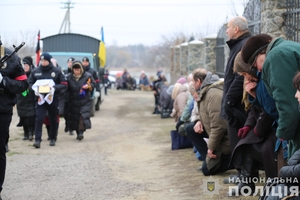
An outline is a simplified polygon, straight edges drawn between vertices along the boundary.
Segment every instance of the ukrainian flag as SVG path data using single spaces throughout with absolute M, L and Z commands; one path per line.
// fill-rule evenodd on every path
M 104 36 L 103 27 L 101 27 L 101 40 L 99 46 L 98 56 L 100 61 L 100 67 L 103 68 L 105 67 L 106 63 L 106 50 L 104 40 Z

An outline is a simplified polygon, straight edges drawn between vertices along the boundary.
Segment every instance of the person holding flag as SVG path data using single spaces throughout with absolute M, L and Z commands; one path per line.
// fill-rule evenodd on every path
M 37 37 L 38 36 L 37 40 L 36 53 L 36 66 L 39 66 L 40 58 L 40 31 L 39 29 L 38 33 Z

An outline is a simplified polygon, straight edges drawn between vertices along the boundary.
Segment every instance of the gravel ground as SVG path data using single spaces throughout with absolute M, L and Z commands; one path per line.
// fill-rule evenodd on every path
M 43 129 L 43 141 L 40 149 L 35 149 L 32 142 L 22 140 L 23 132 L 21 128 L 16 126 L 19 120 L 15 111 L 10 131 L 11 135 L 9 143 L 10 150 L 7 156 L 7 165 L 6 178 L 2 195 L 3 200 L 49 200 L 58 199 L 67 200 L 71 199 L 80 200 L 86 199 L 91 200 L 127 200 L 131 199 L 146 200 L 153 200 L 170 199 L 174 200 L 211 199 L 241 199 L 236 197 L 226 198 L 227 186 L 223 187 L 218 194 L 213 196 L 203 193 L 202 185 L 207 178 L 195 170 L 203 163 L 196 160 L 195 156 L 191 149 L 171 151 L 169 131 L 175 127 L 174 119 L 162 119 L 157 115 L 152 115 L 154 102 L 152 93 L 139 91 L 124 91 L 110 90 L 99 110 L 92 119 L 92 128 L 86 132 L 84 140 L 80 141 L 64 132 L 64 119 L 61 117 L 58 139 L 55 147 L 50 147 Z M 228 172 L 220 176 L 214 176 L 222 185 L 221 180 L 233 172 Z M 257 197 L 248 197 L 243 199 L 257 199 Z

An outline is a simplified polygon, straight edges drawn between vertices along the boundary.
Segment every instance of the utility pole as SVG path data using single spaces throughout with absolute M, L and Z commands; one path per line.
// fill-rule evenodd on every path
M 62 2 L 63 5 L 64 3 L 64 7 L 61 8 L 63 9 L 67 9 L 65 16 L 60 28 L 59 33 L 70 33 L 70 23 L 71 25 L 70 18 L 70 9 L 75 7 L 71 6 L 71 4 L 74 5 L 74 3 L 71 3 L 71 0 L 66 1 L 68 2 Z M 63 27 L 64 27 L 64 31 L 62 32 Z M 68 27 L 68 32 L 67 30 Z

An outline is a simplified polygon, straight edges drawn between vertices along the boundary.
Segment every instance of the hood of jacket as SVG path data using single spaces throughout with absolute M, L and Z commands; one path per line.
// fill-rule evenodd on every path
M 200 101 L 205 95 L 209 89 L 214 88 L 218 88 L 222 90 L 223 90 L 223 88 L 224 80 L 220 79 L 218 75 L 213 74 L 210 72 L 208 72 L 205 79 L 204 80 L 200 89 L 199 93 L 199 97 Z

